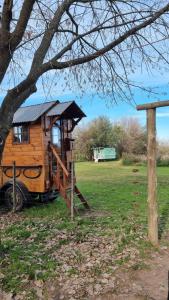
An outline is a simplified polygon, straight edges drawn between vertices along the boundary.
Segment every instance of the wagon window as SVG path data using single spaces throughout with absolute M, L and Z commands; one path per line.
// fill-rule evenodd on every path
M 55 124 L 52 128 L 52 143 L 58 147 L 60 147 L 61 142 L 60 139 L 61 139 L 60 130 L 58 126 L 56 125 L 55 127 Z
M 29 143 L 29 130 L 28 126 L 24 125 L 20 126 L 15 126 L 13 129 L 13 143 L 18 144 L 25 143 Z

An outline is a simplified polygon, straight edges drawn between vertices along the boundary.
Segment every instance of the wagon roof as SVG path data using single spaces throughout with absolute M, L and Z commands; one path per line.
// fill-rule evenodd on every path
M 77 104 L 73 101 L 59 103 L 59 101 L 51 101 L 53 102 L 48 102 L 40 104 L 23 107 L 19 108 L 14 115 L 13 122 L 13 124 L 17 124 L 24 123 L 33 122 L 37 120 L 45 113 L 47 113 L 47 116 L 63 116 L 66 118 L 74 118 L 85 117 L 85 115 Z
M 22 123 L 33 122 L 35 121 L 46 112 L 54 105 L 56 104 L 56 101 L 51 101 L 53 102 L 48 102 L 40 104 L 23 107 L 19 108 L 14 115 L 13 122 L 13 124 Z
M 53 107 L 48 111 L 47 116 L 63 116 L 65 118 L 79 118 L 84 117 L 86 116 L 80 108 L 75 102 L 76 101 L 68 101 L 70 102 L 65 102 L 59 103 Z

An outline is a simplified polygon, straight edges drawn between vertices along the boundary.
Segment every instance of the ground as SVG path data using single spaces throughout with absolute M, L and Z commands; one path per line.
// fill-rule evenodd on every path
M 146 168 L 142 166 L 126 167 L 117 162 L 99 163 L 78 163 L 76 167 L 78 182 L 78 186 L 89 201 L 91 208 L 90 212 L 80 211 L 72 222 L 61 197 L 53 203 L 33 206 L 16 215 L 2 212 L 0 216 L 1 241 L 0 250 L 0 299 L 30 300 L 43 299 L 51 300 L 58 299 L 85 299 L 89 300 L 128 299 L 153 299 L 160 300 L 167 299 L 168 275 L 169 258 L 168 254 L 169 246 L 169 190 L 168 186 L 169 178 L 169 168 L 165 167 L 158 168 L 158 197 L 160 217 L 159 224 L 160 244 L 158 248 L 152 247 L 147 239 L 146 182 Z

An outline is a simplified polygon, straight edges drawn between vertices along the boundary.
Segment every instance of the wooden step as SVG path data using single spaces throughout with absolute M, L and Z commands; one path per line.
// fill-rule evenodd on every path
M 58 156 L 57 153 L 56 154 L 53 147 L 52 149 L 59 164 L 58 165 L 58 169 L 52 173 L 53 177 L 53 180 L 58 190 L 65 201 L 67 206 L 70 211 L 71 209 L 71 200 L 70 195 L 68 195 L 72 190 L 70 186 L 70 181 L 71 173 L 70 171 L 69 173 L 64 164 Z M 74 212 L 77 212 L 77 208 L 75 207 L 82 205 L 87 209 L 90 209 L 89 205 L 85 198 L 83 196 L 79 189 L 77 187 L 75 183 L 76 183 L 76 179 L 74 176 L 73 180 L 74 190 L 75 195 L 80 199 L 81 203 L 75 205 L 74 210 Z
M 75 184 L 75 188 L 74 189 L 76 194 L 80 200 L 82 204 L 83 204 L 86 209 L 90 209 L 90 207 L 87 201 L 83 196 L 79 189 L 78 189 L 76 185 Z

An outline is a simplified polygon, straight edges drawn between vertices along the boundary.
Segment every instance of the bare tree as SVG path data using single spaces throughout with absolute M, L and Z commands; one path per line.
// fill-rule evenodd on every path
M 129 92 L 134 83 L 128 80 L 128 71 L 133 71 L 135 65 L 144 63 L 147 67 L 155 65 L 162 59 L 168 63 L 165 41 L 168 36 L 168 27 L 167 22 L 169 7 L 169 1 L 121 0 L 82 0 L 78 1 L 72 0 L 4 0 L 1 8 L 0 29 L 0 77 L 1 91 L 5 92 L 0 111 L 0 157 L 3 150 L 5 140 L 11 126 L 14 113 L 32 93 L 36 92 L 37 81 L 49 71 L 55 70 L 55 76 L 61 76 L 63 71 L 67 77 L 67 84 L 72 84 L 72 80 L 76 80 L 82 87 L 87 83 L 102 91 L 128 99 L 128 95 L 125 91 L 127 86 Z
M 122 137 L 121 141 L 119 140 L 121 143 L 122 152 L 125 153 L 135 154 L 138 155 L 143 154 L 145 155 L 146 154 L 147 144 L 147 139 L 146 128 L 142 126 L 137 118 L 130 117 L 128 118 L 122 118 L 118 124 L 122 129 L 123 134 Z

